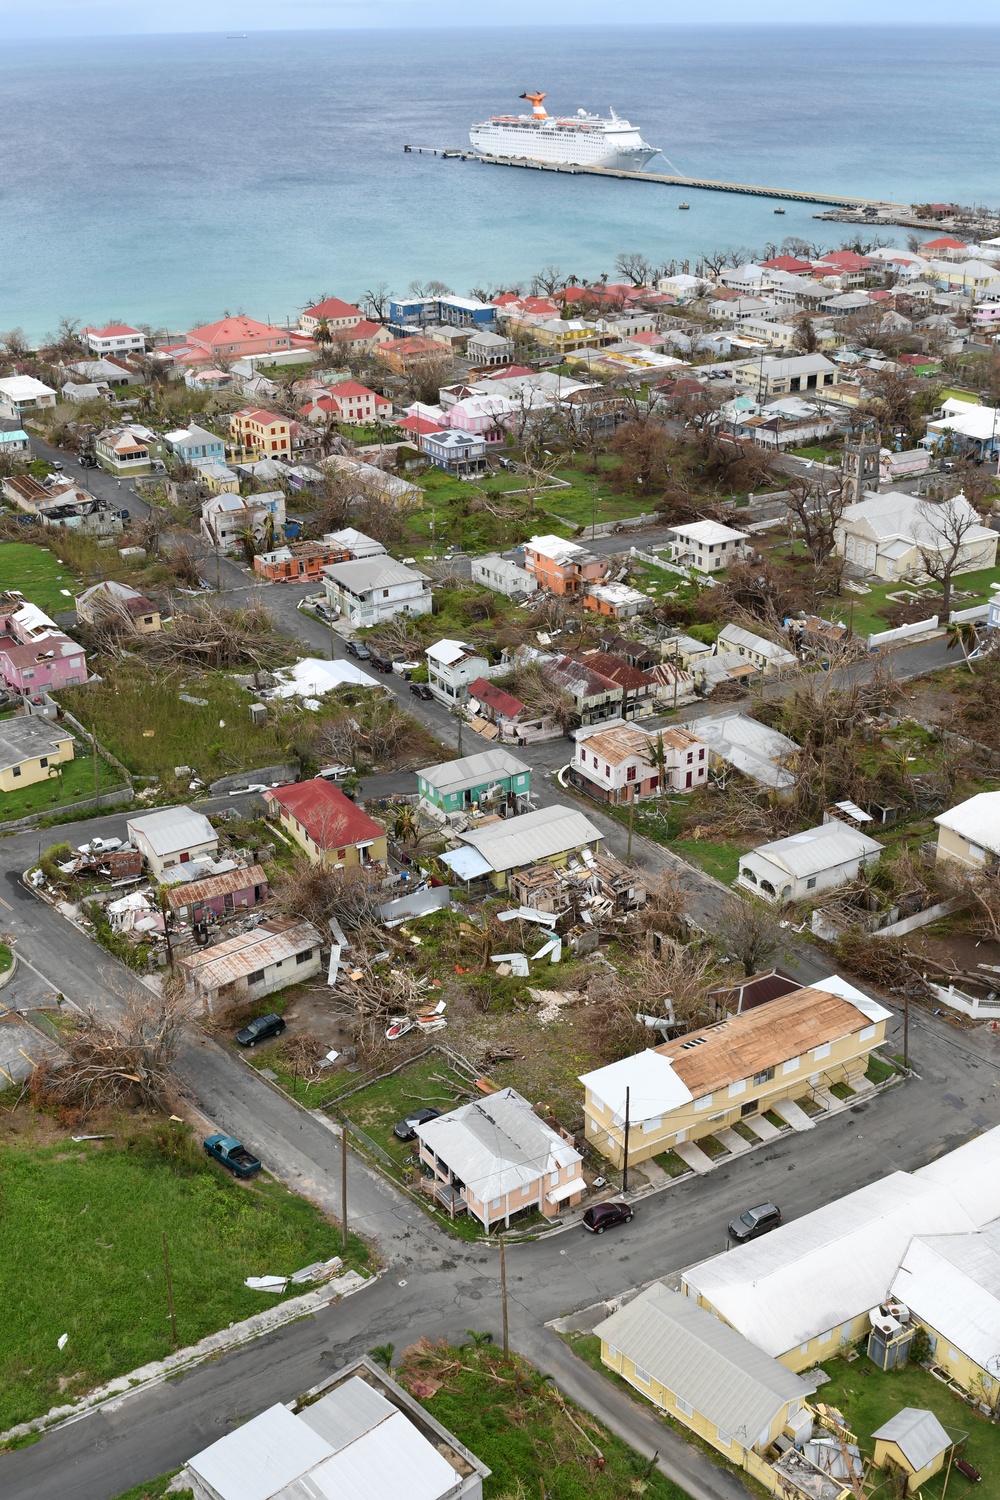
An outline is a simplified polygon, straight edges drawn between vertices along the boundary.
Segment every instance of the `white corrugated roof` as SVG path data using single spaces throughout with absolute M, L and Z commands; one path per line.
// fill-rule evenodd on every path
M 521 1095 L 509 1087 L 416 1127 L 418 1136 L 481 1202 L 489 1202 L 520 1187 L 533 1185 L 542 1176 L 582 1161 L 581 1154 L 540 1119 Z
M 694 733 L 711 748 L 713 752 L 759 783 L 782 788 L 794 786 L 796 776 L 783 764 L 797 757 L 800 748 L 793 740 L 757 721 L 741 714 L 730 714 L 716 717 L 705 717 L 685 722 L 683 727 Z
M 934 821 L 978 846 L 989 850 L 994 853 L 1000 853 L 1000 791 L 979 793 L 941 814 L 936 816 Z
M 727 624 L 718 636 L 718 644 L 740 646 L 763 655 L 771 661 L 792 663 L 797 659 L 785 647 L 734 624 Z
M 919 1319 L 980 1366 L 996 1375 L 1000 1370 L 1000 1224 L 994 1223 L 978 1233 L 915 1237 L 891 1286 L 892 1295 L 903 1301 Z
M 482 655 L 475 648 L 459 641 L 448 639 L 442 639 L 425 649 L 425 655 L 432 660 L 446 666 L 455 664 L 466 657 Z
M 437 1500 L 457 1486 L 458 1477 L 455 1470 L 402 1412 L 391 1407 L 389 1412 L 375 1427 L 359 1436 L 310 1471 L 307 1481 L 280 1494 L 275 1500 L 302 1500 L 314 1494 L 324 1500 L 384 1500 L 385 1496 L 404 1497 L 408 1500 Z
M 756 848 L 753 853 L 798 879 L 814 875 L 857 858 L 881 852 L 883 846 L 867 835 L 836 820 L 829 822 Z
M 977 1227 L 948 1189 L 898 1171 L 798 1219 L 787 1222 L 767 1236 L 702 1262 L 685 1273 L 685 1282 L 737 1330 L 768 1353 L 778 1357 L 826 1331 L 834 1329 L 881 1302 L 914 1235 L 969 1232 Z
M 188 1466 L 224 1500 L 273 1500 L 289 1484 L 332 1455 L 334 1451 L 329 1444 L 281 1404 L 276 1404 L 190 1459 Z
M 788 1403 L 796 1404 L 816 1390 L 816 1381 L 804 1379 L 767 1355 L 692 1299 L 655 1283 L 594 1328 L 595 1334 L 622 1354 L 744 1446 L 750 1447 Z
M 442 763 L 420 769 L 417 774 L 427 783 L 444 794 L 480 784 L 493 777 L 513 777 L 528 772 L 530 767 L 503 748 L 496 748 L 456 760 Z
M 705 545 L 714 545 L 730 541 L 744 540 L 748 538 L 748 533 L 727 526 L 712 520 L 703 520 L 696 522 L 671 528 L 671 535 L 685 541 L 699 542 Z
M 482 856 L 494 871 L 503 872 L 593 843 L 603 836 L 582 812 L 558 806 L 549 806 L 512 818 L 504 819 L 475 831 L 460 833 L 458 837 Z
M 566 539 L 549 534 L 531 537 L 523 546 L 530 548 L 552 561 L 559 563 L 576 559 L 586 550 L 579 545 Z
M 633 1123 L 655 1118 L 691 1101 L 695 1097 L 675 1072 L 669 1059 L 651 1049 L 646 1050 L 581 1076 L 580 1083 L 612 1112 L 615 1124 L 623 1125 L 626 1115 L 626 1091 L 629 1119 Z
M 987 1131 L 917 1170 L 913 1175 L 920 1180 L 948 1187 L 978 1228 L 1000 1218 L 1000 1126 Z
M 218 843 L 218 837 L 207 817 L 187 806 L 179 806 L 128 818 L 127 827 L 131 839 L 138 835 L 144 838 L 155 855 L 159 856 L 178 852 L 205 844 Z

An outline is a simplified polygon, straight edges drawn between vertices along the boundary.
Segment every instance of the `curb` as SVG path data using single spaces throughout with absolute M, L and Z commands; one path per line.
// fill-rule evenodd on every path
M 332 1282 L 325 1287 L 291 1299 L 217 1333 L 207 1335 L 196 1344 L 180 1350 L 161 1361 L 152 1362 L 107 1383 L 72 1405 L 54 1408 L 44 1415 L 0 1433 L 0 1444 L 11 1439 L 49 1430 L 79 1420 L 115 1397 L 121 1398 L 107 1409 L 115 1411 L 126 1397 L 183 1373 L 211 1357 L 228 1352 L 300 1318 L 311 1315 L 376 1283 L 384 1273 L 384 1266 L 361 1284 L 342 1291 L 334 1290 Z
M 7 985 L 13 978 L 18 968 L 18 957 L 14 948 L 11 944 L 7 944 L 11 953 L 12 961 L 9 969 L 0 974 L 0 989 Z

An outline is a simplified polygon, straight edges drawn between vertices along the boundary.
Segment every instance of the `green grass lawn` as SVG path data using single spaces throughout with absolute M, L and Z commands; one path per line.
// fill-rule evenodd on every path
M 652 509 L 655 494 L 648 500 L 643 497 L 622 496 L 611 492 L 605 473 L 591 474 L 574 465 L 555 470 L 556 477 L 568 481 L 573 488 L 547 491 L 539 495 L 538 504 L 547 511 L 579 526 L 612 522 L 645 513 Z
M 814 460 L 825 464 L 839 462 L 840 456 L 839 452 L 816 445 L 790 449 L 792 455 L 805 459 Z
M 172 1473 L 159 1476 L 155 1479 L 135 1486 L 115 1497 L 114 1500 L 159 1500 L 167 1494 L 167 1487 L 178 1470 Z M 190 1489 L 170 1490 L 171 1500 L 193 1500 L 193 1493 Z
M 345 1099 L 333 1112 L 345 1116 L 375 1141 L 377 1145 L 403 1168 L 413 1160 L 413 1143 L 401 1143 L 392 1133 L 393 1126 L 409 1113 L 425 1107 L 436 1106 L 443 1111 L 454 1107 L 467 1099 L 467 1091 L 460 1091 L 448 1081 L 453 1077 L 445 1057 L 434 1052 L 399 1072 L 374 1083 Z
M 247 1275 L 292 1272 L 309 1263 L 340 1253 L 340 1232 L 314 1206 L 267 1179 L 241 1185 L 205 1158 L 197 1142 L 172 1154 L 155 1149 L 153 1132 L 145 1128 L 129 1139 L 124 1121 L 113 1144 L 63 1142 L 56 1145 L 11 1144 L 0 1148 L 0 1259 L 7 1285 L 17 1289 L 16 1318 L 9 1307 L 0 1351 L 0 1430 L 39 1415 L 105 1381 L 171 1353 L 160 1230 L 167 1232 L 179 1340 L 181 1347 L 275 1304 L 275 1298 L 243 1287 Z M 352 1236 L 348 1263 L 361 1267 L 367 1262 L 367 1247 Z M 168 1126 L 157 1125 L 156 1136 L 174 1137 Z M 63 1332 L 69 1337 L 62 1351 L 56 1346 Z
M 71 573 L 48 548 L 19 542 L 0 542 L 0 591 L 13 589 L 20 590 L 28 600 L 47 612 L 72 610 L 79 585 Z
M 883 631 L 890 628 L 887 620 L 875 611 L 894 603 L 886 597 L 911 587 L 906 581 L 873 585 L 869 594 L 857 595 L 848 590 L 835 602 L 837 608 L 830 607 L 826 612 L 847 623 L 850 619 L 855 634 L 862 636 Z M 952 610 L 962 609 L 987 602 L 993 595 L 992 583 L 1000 583 L 1000 567 L 956 575 L 953 581 Z M 921 605 L 926 607 L 926 614 L 921 613 L 921 619 L 940 613 L 940 585 L 935 582 L 919 586 L 929 591 Z M 970 596 L 963 598 L 955 598 L 959 594 Z M 850 609 L 853 602 L 853 617 Z
M 686 1500 L 683 1491 L 582 1409 L 563 1397 L 554 1385 L 518 1355 L 505 1362 L 500 1348 L 488 1346 L 458 1349 L 436 1346 L 429 1354 L 412 1353 L 403 1365 L 402 1380 L 412 1385 L 433 1379 L 439 1369 L 446 1370 L 441 1388 L 422 1404 L 492 1471 L 484 1486 L 484 1499 L 555 1500 L 621 1500 L 628 1496 L 647 1496 L 649 1500 Z M 605 1462 L 598 1468 L 598 1451 Z
M 865 1355 L 850 1364 L 838 1359 L 821 1362 L 832 1380 L 820 1387 L 815 1398 L 838 1408 L 857 1437 L 863 1456 L 871 1456 L 874 1446 L 869 1435 L 906 1405 L 931 1410 L 952 1435 L 957 1431 L 969 1433 L 967 1459 L 982 1475 L 981 1485 L 972 1486 L 953 1466 L 947 1489 L 948 1500 L 964 1500 L 971 1491 L 983 1500 L 997 1500 L 1000 1495 L 1000 1429 L 970 1407 L 921 1367 L 913 1365 L 891 1372 L 881 1372 Z M 938 1474 L 922 1489 L 927 1500 L 939 1500 L 944 1474 Z
M 140 667 L 121 665 L 101 683 L 65 690 L 60 699 L 134 774 L 171 776 L 176 763 L 193 766 L 206 781 L 230 772 L 247 770 L 287 760 L 291 741 L 302 718 L 311 724 L 322 716 L 293 706 L 293 700 L 269 705 L 267 723 L 254 727 L 248 714 L 252 696 L 224 672 L 182 675 L 155 675 Z M 180 692 L 207 701 L 204 707 L 181 700 Z
M 0 822 L 30 816 L 46 817 L 58 814 L 63 806 L 95 796 L 95 780 L 93 756 L 88 744 L 75 742 L 76 759 L 63 765 L 61 775 L 8 792 L 0 792 Z M 98 755 L 97 789 L 103 793 L 125 785 L 122 774 Z

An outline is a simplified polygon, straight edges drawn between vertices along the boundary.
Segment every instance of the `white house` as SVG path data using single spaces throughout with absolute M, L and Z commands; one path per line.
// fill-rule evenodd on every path
M 245 497 L 227 491 L 214 496 L 202 504 L 201 531 L 207 542 L 225 552 L 233 552 L 239 549 L 246 534 L 252 532 L 255 542 L 259 543 L 265 540 L 269 531 L 272 539 L 282 539 L 285 521 L 285 497 L 282 491 L 265 492 Z
M 837 819 L 757 848 L 741 858 L 736 884 L 775 904 L 814 898 L 823 891 L 853 880 L 861 869 L 877 862 L 883 846 L 865 834 Z
M 386 556 L 360 559 L 344 563 L 328 565 L 323 570 L 323 581 L 329 606 L 344 616 L 355 626 L 370 626 L 400 615 L 409 616 L 431 613 L 432 597 L 428 576 Z
M 456 640 L 442 639 L 425 649 L 428 668 L 428 684 L 432 692 L 448 705 L 460 704 L 467 700 L 469 685 L 478 678 L 489 678 L 491 669 L 487 658 L 472 647 Z
M 537 579 L 515 563 L 494 552 L 471 560 L 472 581 L 510 597 L 533 594 L 538 588 Z
M 694 523 L 672 527 L 668 533 L 672 560 L 676 564 L 694 567 L 699 571 L 709 573 L 724 569 L 745 556 L 749 534 L 711 520 L 702 520 Z
M 55 407 L 57 398 L 57 392 L 32 376 L 20 375 L 0 380 L 0 418 L 20 421 L 24 413 L 29 413 L 38 409 Z
M 871 495 L 845 509 L 836 530 L 836 553 L 866 572 L 889 581 L 920 577 L 925 571 L 925 555 L 948 560 L 957 545 L 959 558 L 953 571 L 957 574 L 993 568 L 996 564 L 998 534 L 981 524 L 977 513 L 963 494 L 936 504 L 915 496 L 899 494 Z
M 752 663 L 766 674 L 776 673 L 798 664 L 795 655 L 782 646 L 741 627 L 731 624 L 725 626 L 719 635 L 716 645 L 717 654 L 732 652 Z
M 382 543 L 351 527 L 348 527 L 323 535 L 322 541 L 342 547 L 349 555 L 349 560 L 358 560 L 386 555 L 386 548 Z
M 728 765 L 763 786 L 780 793 L 789 793 L 794 787 L 796 778 L 791 767 L 801 748 L 790 738 L 750 717 L 737 713 L 718 716 L 705 716 L 684 726 L 700 737 L 709 746 L 712 769 L 723 772 Z
M 633 725 L 619 723 L 578 731 L 569 774 L 574 784 L 598 800 L 614 805 L 656 795 L 668 787 L 676 791 L 689 791 L 705 785 L 709 764 L 707 746 L 688 730 L 670 727 L 657 733 L 641 731 Z M 663 752 L 662 769 L 658 764 L 661 743 Z
M 218 852 L 218 837 L 207 817 L 187 806 L 167 808 L 130 818 L 127 822 L 128 839 L 143 855 L 149 871 L 158 881 L 165 870 L 199 860 L 215 858 Z
M 200 949 L 179 959 L 179 969 L 188 993 L 200 1002 L 207 1013 L 213 1014 L 217 1006 L 256 1000 L 287 986 L 309 978 L 321 970 L 322 936 L 310 922 L 293 917 L 271 919 L 246 932 L 237 934 L 209 948 Z
M 973 872 L 986 871 L 995 873 L 1000 862 L 1000 791 L 979 793 L 934 818 L 938 826 L 938 835 L 936 856 L 939 860 L 950 859 L 966 866 Z
M 475 366 L 502 366 L 511 363 L 514 357 L 514 340 L 489 330 L 483 330 L 472 335 L 468 340 L 467 353 L 469 359 Z
M 837 385 L 839 378 L 837 367 L 822 354 L 807 354 L 785 358 L 764 358 L 737 364 L 734 369 L 735 382 L 742 388 L 756 392 L 759 399 L 764 400 L 771 396 L 832 388 Z
M 106 355 L 143 353 L 145 349 L 145 337 L 141 332 L 127 325 L 113 324 L 99 329 L 91 327 L 81 330 L 81 340 L 95 355 L 102 356 Z

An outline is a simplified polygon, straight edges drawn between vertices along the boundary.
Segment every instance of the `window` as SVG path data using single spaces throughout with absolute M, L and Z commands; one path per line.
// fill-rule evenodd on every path
M 717 1437 L 720 1445 L 727 1447 L 731 1446 L 731 1436 L 728 1432 L 717 1426 Z
M 497 1198 L 491 1202 L 490 1207 L 492 1211 L 499 1211 L 501 1204 L 501 1199 Z
M 802 1059 L 798 1056 L 787 1060 L 783 1063 L 782 1068 L 783 1074 L 791 1073 L 798 1070 Z
M 870 1039 L 876 1034 L 877 1026 L 873 1024 L 862 1029 L 859 1035 L 861 1041 Z
M 731 1083 L 728 1088 L 728 1094 L 730 1098 L 735 1097 L 744 1092 L 746 1088 L 746 1080 L 742 1079 Z
M 660 1129 L 662 1124 L 662 1117 L 654 1117 L 642 1121 L 642 1129 L 643 1133 L 652 1133 Z
M 21 777 L 22 771 L 20 766 L 15 766 L 12 770 L 12 776 L 16 778 Z
M 699 750 L 699 756 L 698 754 L 699 761 L 703 761 L 705 757 L 705 752 L 704 748 Z
M 694 1107 L 695 1111 L 699 1111 L 711 1107 L 713 1100 L 713 1096 L 711 1093 L 694 1100 Z
M 617 1361 L 620 1357 L 620 1351 L 615 1347 L 609 1344 L 607 1348 L 608 1357 Z
M 694 1409 L 693 1405 L 677 1395 L 675 1399 L 678 1411 L 688 1416 L 694 1415 Z
M 774 1066 L 772 1066 L 753 1075 L 753 1081 L 754 1085 L 761 1085 L 773 1079 L 775 1072 Z
M 635 765 L 627 767 L 626 778 L 627 782 L 632 782 L 636 780 L 637 772 L 637 768 Z
M 610 778 L 611 773 L 611 769 L 610 764 L 606 764 L 604 772 L 606 778 Z
M 48 757 L 40 757 L 39 762 L 40 768 L 47 768 L 48 764 Z
M 296 955 L 296 964 L 299 965 L 309 961 L 313 956 L 311 948 Z
M 813 1057 L 816 1061 L 826 1057 L 831 1053 L 831 1043 L 825 1043 L 813 1049 Z
M 248 986 L 260 983 L 264 980 L 265 971 L 262 969 L 248 974 L 247 979 Z
M 651 1381 L 651 1377 L 648 1371 L 637 1365 L 634 1366 L 635 1377 L 641 1384 L 649 1385 Z

